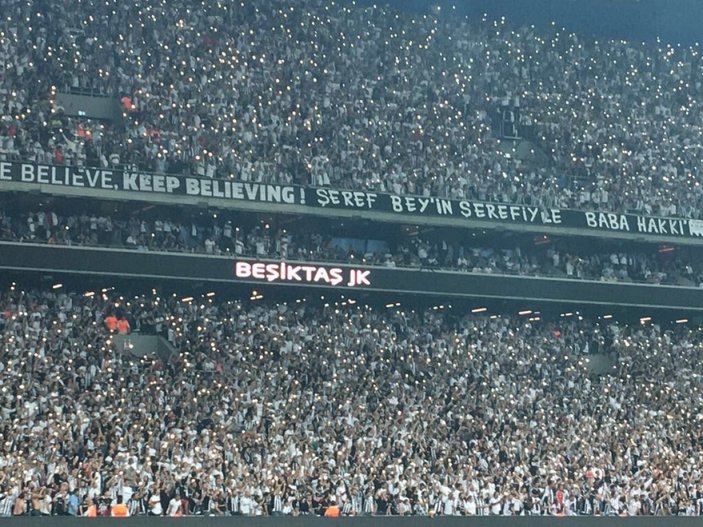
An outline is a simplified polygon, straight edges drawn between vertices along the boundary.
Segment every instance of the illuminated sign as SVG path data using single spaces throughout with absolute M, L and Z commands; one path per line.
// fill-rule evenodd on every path
M 234 270 L 235 277 L 239 279 L 258 280 L 274 283 L 313 284 L 333 286 L 341 285 L 347 287 L 362 287 L 371 286 L 371 270 L 359 269 L 347 267 L 337 267 L 325 265 L 293 264 L 285 262 L 273 263 L 242 261 L 235 261 Z

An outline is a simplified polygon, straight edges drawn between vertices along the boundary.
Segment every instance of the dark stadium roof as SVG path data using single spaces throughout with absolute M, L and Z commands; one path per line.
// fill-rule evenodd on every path
M 509 23 L 517 25 L 530 24 L 546 29 L 553 20 L 557 24 L 577 33 L 599 37 L 640 41 L 653 41 L 659 36 L 664 42 L 690 44 L 703 41 L 703 26 L 699 23 L 703 18 L 703 3 L 697 0 L 541 0 L 524 1 L 520 0 L 390 0 L 386 1 L 358 0 L 356 5 L 390 5 L 397 9 L 424 11 L 440 7 L 453 13 L 458 12 L 471 18 L 479 18 L 485 14 L 490 18 L 506 17 Z

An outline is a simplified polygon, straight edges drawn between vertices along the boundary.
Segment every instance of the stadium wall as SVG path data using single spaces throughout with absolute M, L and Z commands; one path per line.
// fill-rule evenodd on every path
M 623 306 L 662 309 L 676 309 L 703 312 L 703 288 L 565 279 L 446 271 L 423 269 L 404 269 L 295 261 L 285 262 L 270 260 L 238 259 L 222 256 L 77 247 L 54 246 L 7 242 L 0 242 L 0 269 L 99 276 L 133 278 L 149 280 L 157 279 L 238 284 L 250 284 L 254 287 L 265 286 L 305 287 L 361 293 L 366 292 L 385 292 L 434 296 L 448 300 L 465 297 L 509 299 L 526 301 Z
M 53 527 L 73 527 L 77 524 L 89 523 L 92 527 L 113 527 L 118 524 L 133 527 L 229 527 L 235 526 L 248 527 L 329 527 L 332 523 L 344 527 L 559 527 L 689 527 L 702 525 L 699 517 L 547 517 L 528 517 L 506 516 L 425 518 L 413 517 L 365 517 L 332 519 L 308 516 L 300 517 L 196 517 L 166 518 L 143 517 L 123 518 L 96 518 L 86 519 L 66 517 L 52 517 L 50 521 Z M 17 527 L 43 527 L 48 519 L 37 517 L 19 517 L 12 519 L 12 526 Z

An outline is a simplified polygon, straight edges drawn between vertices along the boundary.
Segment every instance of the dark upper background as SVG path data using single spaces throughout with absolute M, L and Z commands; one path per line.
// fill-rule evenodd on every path
M 546 30 L 553 20 L 558 26 L 580 34 L 597 38 L 634 40 L 653 42 L 659 36 L 663 42 L 689 45 L 703 41 L 703 0 L 379 0 L 356 0 L 357 5 L 389 5 L 396 9 L 426 12 L 438 5 L 443 13 L 455 13 L 474 19 L 479 19 L 486 13 L 490 20 L 504 16 L 511 25 L 533 25 Z

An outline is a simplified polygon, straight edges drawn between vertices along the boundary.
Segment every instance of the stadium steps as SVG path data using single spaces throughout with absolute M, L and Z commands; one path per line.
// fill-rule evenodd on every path
M 617 357 L 613 354 L 590 354 L 586 363 L 587 370 L 592 374 L 599 376 L 613 374 L 617 365 Z
M 527 139 L 508 139 L 501 139 L 499 148 L 504 155 L 520 159 L 526 166 L 533 167 L 547 166 L 551 164 L 549 157 L 539 145 Z
M 178 355 L 176 349 L 163 337 L 156 335 L 144 335 L 137 333 L 132 333 L 128 335 L 117 335 L 113 336 L 113 341 L 118 352 L 128 353 L 138 358 L 158 356 L 164 363 L 170 362 L 174 356 Z

